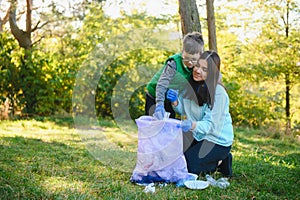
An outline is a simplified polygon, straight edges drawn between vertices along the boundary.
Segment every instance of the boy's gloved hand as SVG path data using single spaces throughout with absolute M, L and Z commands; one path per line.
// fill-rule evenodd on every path
M 183 133 L 184 132 L 188 132 L 192 127 L 192 121 L 190 120 L 185 120 L 181 122 L 182 123 L 177 125 L 178 128 L 182 128 Z
M 165 114 L 165 110 L 164 105 L 160 104 L 157 104 L 156 107 L 155 111 L 153 115 L 156 119 L 160 120 L 164 119 Z
M 173 89 L 169 89 L 167 92 L 167 99 L 170 100 L 171 104 L 172 103 L 178 100 L 178 91 Z

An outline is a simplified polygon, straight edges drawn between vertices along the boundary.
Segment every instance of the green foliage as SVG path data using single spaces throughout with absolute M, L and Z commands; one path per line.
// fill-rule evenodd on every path
M 169 55 L 180 51 L 180 39 L 170 40 L 170 32 L 179 32 L 173 27 L 179 24 L 179 15 L 171 16 L 154 17 L 134 11 L 130 15 L 123 12 L 121 18 L 111 18 L 105 14 L 103 7 L 104 3 L 99 1 L 86 1 L 74 5 L 71 9 L 73 16 L 67 16 L 55 4 L 51 4 L 52 11 L 47 13 L 38 9 L 41 21 L 50 21 L 33 35 L 33 40 L 43 38 L 35 44 L 30 52 L 25 52 L 20 49 L 10 33 L 2 31 L 0 41 L 1 46 L 0 55 L 0 104 L 8 97 L 14 111 L 43 116 L 57 114 L 65 115 L 74 111 L 92 116 L 96 113 L 97 117 L 135 119 L 144 114 L 145 92 L 145 86 L 157 70 L 162 66 L 164 61 Z M 289 78 L 291 109 L 290 107 L 293 130 L 297 132 L 299 125 L 299 80 L 300 76 L 299 65 L 299 24 L 297 20 L 299 15 L 299 3 L 295 1 L 289 1 L 290 17 L 289 24 L 286 23 L 286 7 L 281 5 L 286 2 L 252 0 L 245 5 L 233 6 L 228 2 L 215 8 L 217 34 L 218 52 L 222 61 L 221 69 L 224 84 L 227 88 L 230 98 L 230 111 L 233 119 L 234 125 L 255 127 L 274 126 L 282 129 L 285 118 L 285 104 L 286 78 Z M 203 38 L 207 35 L 206 16 L 201 18 Z M 249 38 L 245 37 L 255 29 L 255 37 Z M 246 34 L 241 36 L 239 32 L 242 28 Z M 260 15 L 259 11 L 263 11 L 265 15 Z M 288 38 L 286 34 L 288 24 Z M 206 47 L 209 42 L 205 41 Z
M 0 35 L 0 47 L 1 45 L 0 54 L 0 104 L 2 104 L 7 98 L 11 101 L 10 102 L 13 107 L 17 107 L 17 105 L 20 100 L 20 96 L 22 96 L 22 92 L 20 89 L 20 85 L 21 83 L 19 74 L 20 70 L 20 60 L 18 56 L 17 44 L 13 37 L 6 32 L 1 32 Z
M 223 76 L 223 80 L 228 90 L 231 101 L 230 109 L 235 125 L 243 125 L 255 127 L 268 126 L 279 122 L 282 124 L 280 130 L 284 125 L 284 120 L 286 120 L 286 104 L 285 99 L 287 82 L 290 89 L 290 107 L 292 122 L 299 118 L 298 112 L 299 108 L 299 94 L 298 90 L 300 69 L 297 65 L 299 61 L 299 24 L 295 19 L 299 18 L 299 4 L 295 1 L 266 1 L 254 0 L 248 3 L 249 7 L 243 5 L 235 7 L 226 4 L 216 9 L 216 24 L 220 24 L 222 27 L 217 29 L 219 54 L 221 55 L 222 63 L 221 69 Z M 234 37 L 242 27 L 245 33 L 244 35 L 239 35 L 240 38 Z M 290 7 L 288 7 L 290 13 L 288 16 L 286 2 L 289 2 Z M 237 17 L 236 12 L 243 13 L 243 17 Z M 252 33 L 252 36 L 247 39 L 247 32 Z M 263 14 L 258 12 L 263 10 Z
M 160 50 L 150 49 L 136 49 L 138 50 L 133 50 L 121 56 L 108 66 L 102 75 L 97 88 L 96 103 L 96 108 L 100 116 L 113 116 L 112 109 L 116 110 L 115 118 L 116 117 L 130 118 L 135 119 L 144 114 L 144 107 L 146 90 L 145 87 L 156 71 L 162 66 L 168 52 Z
M 77 112 L 93 114 L 95 106 L 98 117 L 104 117 L 109 116 L 125 118 L 136 118 L 144 113 L 144 106 L 145 86 L 155 72 L 162 66 L 165 59 L 170 55 L 177 51 L 178 43 L 170 44 L 169 31 L 165 31 L 159 26 L 169 23 L 169 18 L 162 19 L 148 16 L 142 13 L 137 13 L 129 16 L 124 14 L 121 18 L 113 19 L 109 18 L 103 14 L 101 5 L 91 7 L 89 14 L 85 18 L 82 31 L 79 35 L 82 42 L 89 51 L 87 58 L 82 66 L 76 83 L 78 92 L 74 96 Z M 95 103 L 93 97 L 90 92 L 95 92 Z
M 83 47 L 78 39 L 72 39 L 72 33 L 68 33 L 64 37 L 59 39 L 58 41 L 51 45 L 51 49 L 48 49 L 45 53 L 50 64 L 46 66 L 48 70 L 48 87 L 52 90 L 54 95 L 52 100 L 53 102 L 52 108 L 54 108 L 54 112 L 62 114 L 72 112 L 72 92 L 75 82 L 76 75 L 79 68 L 85 57 L 85 52 L 83 49 Z M 47 39 L 49 40 L 45 40 L 43 45 L 41 49 L 45 46 L 49 45 L 49 42 L 53 39 L 51 38 Z
M 12 38 L 7 38 L 6 33 L 1 33 L 1 43 L 3 40 L 4 46 L 1 58 L 2 59 L 1 74 L 1 90 L 2 100 L 9 98 L 14 110 L 22 110 L 23 113 L 39 115 L 51 115 L 57 112 L 70 112 L 72 99 L 71 96 L 77 70 L 80 61 L 80 57 L 76 57 L 72 51 L 78 46 L 79 42 L 73 41 L 66 36 L 61 44 L 56 46 L 56 49 L 52 47 L 51 52 L 47 52 L 46 43 L 47 39 L 38 47 L 26 52 L 16 46 L 16 44 Z
M 47 63 L 46 59 L 39 55 L 37 51 L 30 51 L 24 50 L 23 54 L 21 58 L 22 62 L 22 66 L 20 72 L 20 76 L 22 80 L 21 84 L 21 88 L 23 92 L 24 96 L 20 101 L 24 106 L 23 112 L 30 115 L 35 114 L 39 115 L 40 114 L 52 114 L 51 110 L 53 107 L 51 90 L 47 83 L 47 77 L 48 73 L 47 68 Z
M 268 116 L 266 119 L 287 119 L 285 109 L 294 110 L 296 107 L 294 103 L 287 104 L 285 101 L 286 95 L 289 95 L 291 102 L 296 102 L 300 95 L 295 94 L 292 90 L 287 94 L 286 87 L 292 88 L 297 86 L 299 77 L 300 70 L 297 66 L 298 59 L 300 55 L 299 48 L 299 42 L 294 42 L 299 40 L 299 32 L 296 31 L 297 27 L 293 27 L 293 23 L 284 25 L 282 23 L 288 19 L 282 18 L 280 21 L 280 16 L 282 16 L 282 11 L 286 12 L 288 10 L 277 7 L 275 1 L 273 6 L 266 7 L 273 17 L 267 19 L 262 27 L 261 32 L 256 39 L 253 40 L 252 43 L 245 48 L 243 61 L 244 65 L 239 68 L 242 73 L 247 74 L 248 79 L 257 85 L 255 91 L 261 91 L 261 83 L 264 82 L 264 90 L 262 94 L 267 101 L 265 105 Z M 267 23 L 270 19 L 272 23 Z M 250 51 L 252 55 L 249 54 Z

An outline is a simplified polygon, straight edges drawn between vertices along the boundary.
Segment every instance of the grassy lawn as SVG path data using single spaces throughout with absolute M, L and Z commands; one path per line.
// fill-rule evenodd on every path
M 233 167 L 234 177 L 230 179 L 230 186 L 225 189 L 216 188 L 211 186 L 203 190 L 192 190 L 185 188 L 177 188 L 173 183 L 162 188 L 156 187 L 155 194 L 147 194 L 143 192 L 144 187 L 135 185 L 129 182 L 133 168 L 137 141 L 136 137 L 128 137 L 137 134 L 133 132 L 128 135 L 119 130 L 112 122 L 108 121 L 101 123 L 101 127 L 96 127 L 93 133 L 97 131 L 106 135 L 119 149 L 111 157 L 98 157 L 104 154 L 104 150 L 95 150 L 100 146 L 111 145 L 112 143 L 89 144 L 92 133 L 87 137 L 82 136 L 83 129 L 80 133 L 73 128 L 72 119 L 45 119 L 41 120 L 0 121 L 0 199 L 137 199 L 300 199 L 300 152 L 299 141 L 290 138 L 280 139 L 275 139 L 265 136 L 266 134 L 258 130 L 251 130 L 239 128 L 235 129 L 235 142 L 232 150 L 233 156 Z M 94 141 L 99 135 L 93 134 Z

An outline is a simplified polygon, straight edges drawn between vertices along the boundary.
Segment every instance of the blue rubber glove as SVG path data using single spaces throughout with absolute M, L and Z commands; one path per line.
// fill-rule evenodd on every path
M 178 91 L 173 89 L 169 89 L 167 92 L 167 99 L 170 100 L 171 104 L 172 103 L 178 100 Z
M 182 123 L 177 125 L 178 128 L 182 128 L 183 133 L 184 132 L 188 132 L 192 127 L 192 121 L 190 120 L 185 120 L 181 122 Z
M 164 105 L 161 104 L 157 104 L 156 107 L 155 111 L 153 115 L 156 119 L 161 120 L 164 118 L 165 114 L 165 110 Z

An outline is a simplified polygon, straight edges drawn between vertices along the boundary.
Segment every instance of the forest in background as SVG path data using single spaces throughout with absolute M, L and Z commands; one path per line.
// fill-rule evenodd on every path
M 48 9 L 32 5 L 31 26 L 22 29 L 21 24 L 26 24 L 26 9 L 15 0 L 13 5 L 15 6 L 15 18 L 7 18 L 12 12 L 6 13 L 2 0 L 0 6 L 1 13 L 0 52 L 0 98 L 2 118 L 7 118 L 7 104 L 9 109 L 9 116 L 13 119 L 25 116 L 40 116 L 69 115 L 75 112 L 96 113 L 98 118 L 112 118 L 116 115 L 120 118 L 128 118 L 135 119 L 144 114 L 145 86 L 155 72 L 162 67 L 164 60 L 181 49 L 180 14 L 170 15 L 152 16 L 138 10 L 121 13 L 121 17 L 113 18 L 105 13 L 105 1 L 82 0 L 75 3 L 66 11 L 53 2 Z M 230 97 L 230 109 L 234 125 L 266 129 L 269 133 L 276 134 L 286 131 L 287 121 L 293 134 L 299 134 L 300 126 L 300 85 L 299 81 L 300 65 L 300 2 L 295 0 L 273 1 L 250 0 L 246 5 L 232 6 L 229 0 L 215 7 L 216 27 L 218 50 L 222 60 L 221 70 L 224 82 Z M 207 48 L 207 22 L 202 10 L 205 1 L 196 1 L 199 6 L 201 27 Z M 28 44 L 16 39 L 16 34 L 23 34 L 30 39 Z M 247 33 L 255 33 L 250 37 L 241 38 Z

